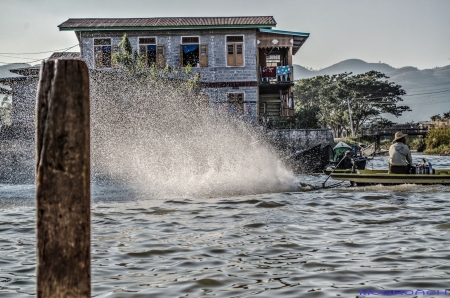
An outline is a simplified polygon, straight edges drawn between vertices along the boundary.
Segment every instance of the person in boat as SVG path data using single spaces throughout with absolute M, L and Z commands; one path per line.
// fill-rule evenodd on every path
M 388 161 L 389 165 L 389 174 L 407 174 L 409 173 L 412 162 L 411 152 L 409 148 L 406 144 L 406 138 L 407 134 L 403 134 L 402 132 L 396 132 L 394 138 L 393 143 L 390 147 L 389 152 L 389 157 Z
M 352 169 L 353 167 L 353 162 L 354 154 L 351 150 L 345 152 L 345 156 L 344 156 L 339 159 L 340 161 L 338 164 L 337 169 Z

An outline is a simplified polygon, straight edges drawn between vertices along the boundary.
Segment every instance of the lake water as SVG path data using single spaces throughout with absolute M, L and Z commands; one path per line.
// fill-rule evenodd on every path
M 450 186 L 429 186 L 407 185 L 385 187 L 379 186 L 351 188 L 346 184 L 336 188 L 305 192 L 275 193 L 205 199 L 192 197 L 151 199 L 116 186 L 106 185 L 94 185 L 92 191 L 92 289 L 94 297 L 359 297 L 361 289 L 396 290 L 448 290 L 450 295 Z M 35 214 L 33 185 L 0 185 L 0 297 L 26 297 L 35 295 Z M 450 168 L 450 157 L 425 157 L 430 159 L 435 168 Z M 324 176 L 298 176 L 300 182 L 321 185 Z M 369 164 L 367 168 L 385 168 L 387 158 L 383 157 Z M 414 155 L 412 160 L 416 161 L 422 156 Z

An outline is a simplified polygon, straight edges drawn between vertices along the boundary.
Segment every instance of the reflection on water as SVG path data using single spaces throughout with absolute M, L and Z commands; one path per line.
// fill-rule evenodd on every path
M 93 187 L 92 228 L 92 260 L 93 296 L 98 297 L 346 297 L 358 297 L 360 289 L 424 289 L 449 290 L 450 266 L 450 213 L 449 186 L 431 186 L 403 185 L 399 186 L 354 188 L 343 187 L 309 192 L 276 193 L 207 199 L 187 198 L 170 198 L 153 199 L 116 187 L 104 185 Z M 0 296 L 5 297 L 24 297 L 35 294 L 35 230 L 34 187 L 25 185 L 17 186 L 1 185 L 0 191 Z M 431 161 L 435 167 L 450 167 L 450 158 L 439 159 L 435 156 Z M 324 177 L 300 176 L 301 181 L 320 185 Z M 385 167 L 384 159 L 372 163 L 375 168 Z

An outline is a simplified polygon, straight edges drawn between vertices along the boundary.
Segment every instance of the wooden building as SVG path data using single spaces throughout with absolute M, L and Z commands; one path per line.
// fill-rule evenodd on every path
M 251 17 L 208 17 L 117 19 L 69 19 L 58 26 L 61 31 L 74 31 L 80 43 L 81 57 L 91 69 L 111 69 L 115 67 L 112 62 L 112 55 L 119 50 L 118 44 L 126 32 L 134 50 L 141 55 L 145 55 L 149 66 L 154 64 L 158 67 L 173 66 L 185 67 L 190 65 L 193 72 L 201 74 L 204 95 L 208 97 L 212 113 L 225 113 L 239 115 L 251 121 L 265 121 L 268 117 L 274 118 L 293 115 L 294 105 L 292 90 L 294 85 L 292 59 L 309 36 L 309 33 L 274 30 L 277 21 L 271 16 L 253 16 Z

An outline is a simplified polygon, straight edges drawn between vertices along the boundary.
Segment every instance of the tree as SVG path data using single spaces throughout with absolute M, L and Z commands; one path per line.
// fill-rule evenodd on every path
M 114 54 L 112 58 L 113 62 L 120 68 L 124 69 L 127 73 L 133 77 L 143 81 L 148 80 L 152 81 L 163 80 L 169 80 L 176 85 L 178 89 L 189 90 L 198 94 L 200 90 L 201 75 L 197 73 L 193 74 L 190 66 L 186 67 L 183 71 L 174 67 L 167 65 L 162 69 L 159 68 L 154 64 L 148 67 L 145 55 L 140 55 L 135 51 L 134 51 L 126 33 L 124 34 L 121 41 L 118 45 L 120 50 Z
M 362 124 L 370 121 L 378 117 L 382 114 L 391 114 L 397 117 L 401 116 L 406 111 L 411 111 L 410 107 L 398 105 L 398 103 L 404 100 L 400 97 L 406 93 L 401 86 L 387 80 L 389 77 L 377 71 L 370 71 L 366 73 L 353 76 L 348 76 L 344 81 L 342 86 L 343 90 L 342 94 L 346 94 L 350 100 L 350 107 L 352 114 L 352 120 L 355 131 L 358 131 Z
M 443 113 L 443 118 L 448 119 L 450 119 L 450 110 L 449 112 Z
M 443 118 L 439 115 L 441 114 L 438 114 L 430 117 L 432 121 L 435 121 L 440 120 Z
M 347 75 L 345 74 L 331 76 L 325 75 L 297 81 L 294 88 L 295 111 L 295 115 L 299 123 L 305 122 L 303 118 L 307 114 L 310 120 L 316 119 L 316 123 L 308 122 L 309 126 L 304 128 L 323 127 L 330 126 L 336 134 L 337 132 L 342 129 L 346 112 L 343 108 L 339 99 L 340 91 L 338 87 L 338 82 L 342 80 Z
M 137 52 L 132 50 L 132 46 L 126 34 L 124 34 L 122 39 L 120 43 L 118 44 L 119 48 L 119 52 L 115 53 L 112 58 L 113 62 L 114 63 L 125 69 L 130 73 L 134 75 L 142 74 L 145 70 L 145 56 L 139 56 Z
M 318 107 L 314 106 L 311 107 L 298 110 L 295 114 L 296 121 L 299 127 L 307 129 L 316 129 L 321 127 L 317 118 L 318 114 Z
M 373 129 L 383 129 L 387 127 L 389 127 L 397 123 L 391 121 L 385 118 L 381 117 L 377 119 L 374 119 L 371 123 L 370 127 Z
M 343 130 L 349 130 L 350 118 L 349 112 L 352 112 L 352 124 L 356 131 L 365 123 L 370 123 L 379 118 L 385 113 L 394 115 L 398 117 L 405 111 L 410 111 L 409 106 L 401 106 L 397 104 L 403 100 L 401 96 L 407 94 L 400 86 L 388 81 L 388 77 L 380 72 L 370 71 L 366 73 L 353 76 L 349 73 L 338 74 L 331 76 L 326 75 L 297 81 L 294 88 L 294 97 L 296 101 L 296 112 L 298 113 L 309 106 L 314 105 L 318 107 L 317 118 L 323 127 L 330 127 L 336 136 L 341 136 Z

